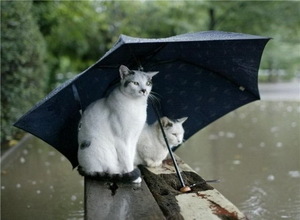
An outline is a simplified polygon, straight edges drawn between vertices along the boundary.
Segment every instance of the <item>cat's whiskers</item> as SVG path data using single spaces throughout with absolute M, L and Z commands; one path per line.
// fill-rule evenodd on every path
M 159 95 L 158 96 L 160 95 L 151 91 L 149 95 L 149 98 L 153 105 L 154 104 L 159 106 L 160 104 L 160 99 L 155 95 Z
M 153 94 L 157 96 L 161 97 L 159 94 L 159 93 L 152 91 L 151 90 L 151 94 Z

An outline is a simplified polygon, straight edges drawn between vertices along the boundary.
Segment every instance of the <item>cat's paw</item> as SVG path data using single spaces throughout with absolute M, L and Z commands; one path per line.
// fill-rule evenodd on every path
M 153 167 L 158 167 L 162 165 L 162 162 L 160 161 L 147 160 L 146 162 L 146 166 L 148 167 L 155 168 Z
M 137 183 L 135 184 L 140 183 L 142 182 L 142 178 L 140 177 L 139 177 L 133 181 L 133 183 Z
M 155 167 L 155 162 L 153 160 L 149 159 L 145 159 L 146 166 L 149 167 Z

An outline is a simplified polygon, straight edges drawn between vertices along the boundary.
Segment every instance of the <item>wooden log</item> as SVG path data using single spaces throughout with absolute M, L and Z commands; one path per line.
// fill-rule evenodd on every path
M 184 193 L 180 192 L 181 185 L 176 175 L 172 161 L 169 159 L 164 161 L 163 165 L 161 167 L 153 168 L 149 168 L 142 166 L 140 166 L 144 179 L 157 202 L 167 219 L 217 219 L 244 220 L 248 218 L 241 212 L 219 192 L 207 183 L 203 179 L 178 157 L 176 157 L 179 167 L 182 171 L 182 175 L 185 183 L 188 186 L 197 183 L 196 187 L 192 187 L 192 192 Z
M 217 220 L 221 219 L 232 220 L 247 220 L 246 216 L 241 212 L 219 192 L 207 183 L 185 163 L 180 158 L 176 157 L 180 169 L 185 183 L 188 186 L 196 183 L 196 186 L 192 187 L 192 191 L 185 193 L 180 192 L 181 185 L 176 175 L 174 166 L 170 159 L 165 160 L 162 166 L 154 168 L 139 166 L 143 177 L 143 182 L 138 185 L 134 184 L 114 183 L 85 179 L 85 220 L 104 219 L 112 220 L 117 219 L 174 219 L 202 219 Z

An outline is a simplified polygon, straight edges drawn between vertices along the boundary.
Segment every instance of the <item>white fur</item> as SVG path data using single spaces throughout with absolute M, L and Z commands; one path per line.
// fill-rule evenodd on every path
M 153 73 L 146 73 L 134 70 L 135 74 L 130 74 L 130 70 L 124 66 L 120 67 L 121 84 L 112 91 L 108 97 L 96 101 L 89 105 L 83 114 L 79 125 L 78 140 L 79 145 L 78 156 L 79 165 L 88 173 L 99 172 L 105 172 L 111 174 L 121 174 L 133 171 L 136 146 L 138 139 L 146 120 L 147 99 L 152 87 L 146 84 L 157 72 Z M 91 141 L 91 146 L 81 149 L 80 144 L 85 141 Z M 136 85 L 132 82 L 128 83 L 126 87 L 123 85 L 131 80 L 140 84 Z M 140 182 L 140 179 L 134 182 Z
M 156 167 L 161 165 L 163 160 L 165 159 L 168 153 L 168 150 L 159 125 L 158 121 L 157 121 L 151 125 L 145 124 L 137 145 L 137 152 L 135 160 L 135 165 L 141 164 L 145 165 L 149 167 Z M 184 130 L 182 125 L 187 119 L 187 117 L 172 121 L 166 117 L 162 117 L 161 120 L 163 127 L 165 133 L 170 147 L 177 146 L 183 142 Z

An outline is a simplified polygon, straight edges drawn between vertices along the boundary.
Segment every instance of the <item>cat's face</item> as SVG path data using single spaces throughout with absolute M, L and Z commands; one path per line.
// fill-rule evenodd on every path
M 121 91 L 133 97 L 148 97 L 151 91 L 152 87 L 152 77 L 158 73 L 159 72 L 144 72 L 136 70 L 129 70 L 126 66 L 122 65 L 121 64 L 119 71 L 120 71 L 121 81 Z
M 183 141 L 184 133 L 184 129 L 182 125 L 187 119 L 187 117 L 186 117 L 173 121 L 166 117 L 162 117 L 164 118 L 161 118 L 162 125 L 163 125 L 166 136 L 170 146 L 176 146 L 182 143 Z

